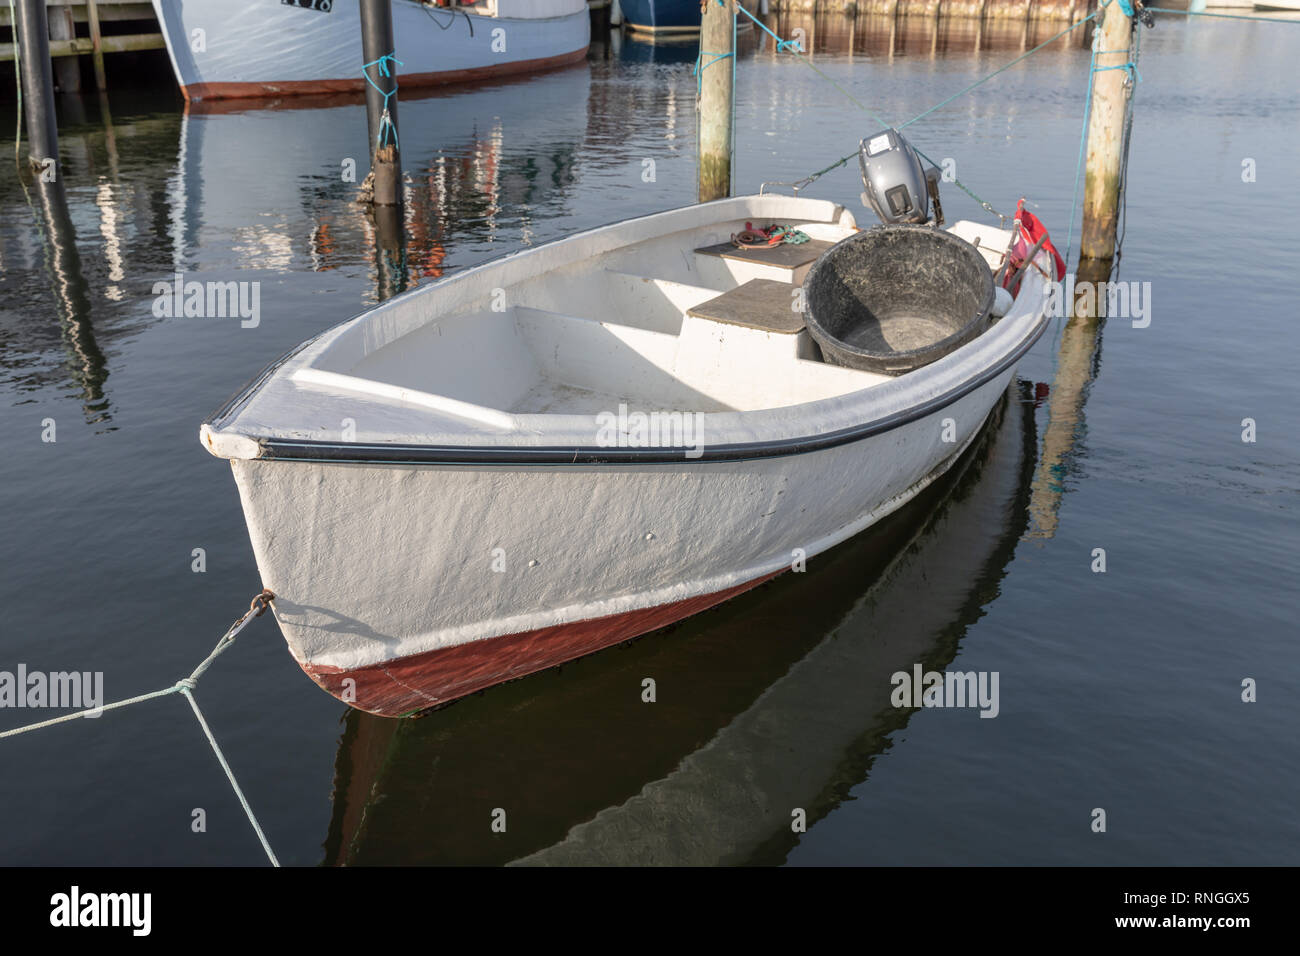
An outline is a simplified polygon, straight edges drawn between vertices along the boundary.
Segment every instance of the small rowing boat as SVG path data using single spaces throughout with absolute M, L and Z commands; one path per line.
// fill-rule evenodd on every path
M 824 287 L 854 295 L 852 275 L 830 282 L 828 264 L 873 247 L 848 210 L 830 201 L 768 194 L 736 197 L 627 220 L 516 253 L 408 292 L 313 338 L 275 362 L 201 426 L 201 441 L 210 452 L 231 462 L 263 583 L 277 595 L 274 611 L 294 657 L 320 686 L 356 708 L 391 717 L 417 712 L 665 626 L 761 584 L 868 527 L 915 496 L 961 456 L 1043 329 L 1051 260 L 1034 246 L 1000 318 L 959 329 L 941 356 L 904 370 L 876 371 L 828 361 L 809 327 L 820 305 L 801 312 L 801 297 Z M 1011 248 L 1013 232 L 962 221 L 934 233 L 964 249 L 981 264 L 986 281 Z M 732 239 L 779 234 L 804 240 L 769 244 Z
M 364 90 L 359 0 L 152 0 L 178 84 L 187 100 L 351 92 Z M 590 38 L 589 12 L 585 0 L 484 0 L 447 7 L 411 0 L 392 0 L 393 31 L 402 87 L 432 86 L 556 68 L 585 58 Z

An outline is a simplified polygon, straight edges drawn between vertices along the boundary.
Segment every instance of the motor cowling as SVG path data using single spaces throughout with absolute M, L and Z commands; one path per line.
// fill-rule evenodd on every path
M 934 206 L 934 222 L 940 226 L 943 221 L 938 195 L 939 171 L 935 166 L 923 164 L 920 156 L 903 135 L 896 129 L 890 128 L 862 140 L 859 149 L 859 159 L 864 190 L 862 196 L 864 204 L 870 207 L 884 223 L 926 223 L 931 221 L 931 201 Z

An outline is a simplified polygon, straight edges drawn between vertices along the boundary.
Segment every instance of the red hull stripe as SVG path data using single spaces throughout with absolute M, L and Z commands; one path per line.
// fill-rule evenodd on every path
M 359 75 L 355 78 L 292 81 L 195 83 L 181 87 L 186 100 L 194 100 L 359 92 L 365 89 L 365 81 Z M 434 86 L 550 69 L 577 62 L 585 58 L 587 51 L 586 47 L 565 54 L 474 68 L 426 73 L 399 74 L 398 80 L 401 87 Z
M 438 705 L 500 683 L 552 667 L 670 624 L 707 609 L 775 577 L 779 571 L 731 588 L 670 604 L 599 618 L 480 640 L 350 670 L 304 663 L 303 670 L 327 692 L 361 710 L 391 718 Z

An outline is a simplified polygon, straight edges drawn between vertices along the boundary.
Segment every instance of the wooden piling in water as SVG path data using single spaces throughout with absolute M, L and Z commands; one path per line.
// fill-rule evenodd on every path
M 97 62 L 96 79 L 102 72 L 103 56 L 110 53 L 135 52 L 166 49 L 161 32 L 102 35 L 101 24 L 110 22 L 154 21 L 155 15 L 149 3 L 138 0 L 48 0 L 46 16 L 52 31 L 48 45 L 49 53 L 55 60 L 54 72 L 77 69 L 78 57 L 89 54 Z M 74 23 L 88 23 L 89 37 L 78 37 L 58 24 L 69 19 Z M 0 62 L 13 61 L 16 51 L 14 43 L 0 43 Z M 8 3 L 0 0 L 0 27 L 12 26 Z M 69 78 L 69 84 L 78 82 Z
M 49 23 L 49 39 L 54 42 L 75 40 L 76 35 L 72 12 L 69 7 L 60 5 L 47 7 L 47 16 Z M 80 93 L 80 71 L 78 58 L 72 57 L 62 57 L 53 62 L 53 72 L 57 79 L 59 90 L 64 93 Z
M 87 0 L 87 10 L 89 31 L 92 44 L 92 60 L 97 89 L 104 92 L 107 88 L 102 38 L 97 0 Z
M 703 7 L 698 64 L 700 89 L 698 111 L 699 143 L 699 202 L 705 202 L 729 196 L 731 192 L 732 121 L 735 60 L 733 19 L 735 15 L 734 0 L 725 0 L 720 4 L 711 0 Z
M 1125 13 L 1117 1 L 1106 8 L 1095 60 L 1097 71 L 1094 75 L 1087 138 L 1081 250 L 1081 259 L 1109 260 L 1113 258 L 1116 239 L 1123 157 L 1122 152 L 1126 112 L 1132 89 L 1129 70 L 1125 68 L 1131 57 L 1132 18 Z

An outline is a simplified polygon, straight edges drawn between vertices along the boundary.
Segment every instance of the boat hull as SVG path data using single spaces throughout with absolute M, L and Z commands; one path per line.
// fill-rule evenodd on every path
M 263 584 L 275 593 L 274 611 L 293 656 L 325 689 L 357 708 L 390 717 L 421 710 L 605 647 L 696 613 L 782 572 L 815 567 L 816 556 L 890 514 L 946 471 L 978 432 L 1024 356 L 1046 328 L 1046 273 L 1027 272 L 1011 309 L 978 338 L 922 369 L 891 377 L 828 365 L 811 353 L 806 334 L 757 329 L 694 315 L 695 303 L 713 303 L 766 269 L 779 308 L 802 279 L 799 255 L 780 266 L 714 257 L 715 244 L 750 220 L 793 222 L 830 242 L 850 235 L 855 223 L 845 209 L 823 200 L 748 195 L 625 220 L 505 256 L 393 299 L 302 344 L 273 363 L 200 426 L 200 440 L 212 454 L 230 460 Z M 949 228 L 995 258 L 1010 236 L 964 220 Z
M 191 100 L 356 92 L 365 89 L 358 0 L 335 0 L 329 12 L 272 2 L 230 3 L 226 0 L 152 0 L 182 95 Z M 433 86 L 557 68 L 584 59 L 590 40 L 590 20 L 585 4 L 550 0 L 559 15 L 542 17 L 495 17 L 430 10 L 408 0 L 396 0 L 392 7 L 399 85 L 405 87 Z
M 389 465 L 252 459 L 232 462 L 262 580 L 277 596 L 274 610 L 294 658 L 321 687 L 353 707 L 391 717 L 422 710 L 630 639 L 705 610 L 786 570 L 802 571 L 807 561 L 893 512 L 947 470 L 977 433 L 1015 372 L 1013 366 L 933 413 L 853 442 L 810 452 L 744 461 L 653 465 Z
M 722 591 L 676 602 L 610 616 L 477 641 L 400 658 L 393 661 L 349 670 L 302 662 L 303 670 L 327 692 L 346 702 L 365 700 L 368 711 L 385 716 L 406 716 L 505 682 L 553 667 L 675 623 L 711 608 L 779 575 L 779 571 Z
M 676 32 L 681 33 L 698 32 L 701 25 L 701 8 L 698 0 L 621 0 L 621 7 L 625 21 L 631 30 L 645 32 Z

